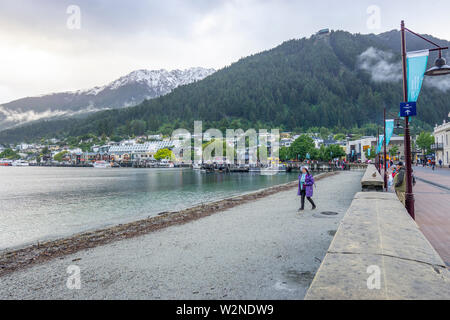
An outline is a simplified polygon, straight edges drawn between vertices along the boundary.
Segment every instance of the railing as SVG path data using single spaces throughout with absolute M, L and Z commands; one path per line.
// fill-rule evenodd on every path
M 432 150 L 443 150 L 444 148 L 444 144 L 442 143 L 435 143 L 437 144 L 432 144 L 431 147 Z

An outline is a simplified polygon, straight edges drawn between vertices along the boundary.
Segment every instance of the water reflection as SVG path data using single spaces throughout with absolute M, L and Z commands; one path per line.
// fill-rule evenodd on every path
M 178 210 L 201 203 L 294 180 L 297 174 L 282 174 L 271 176 L 263 176 L 256 174 L 203 174 L 197 171 L 185 169 L 101 169 L 79 168 L 19 168 L 0 168 L 0 249 L 8 248 L 50 237 L 56 237 L 155 215 L 160 212 Z

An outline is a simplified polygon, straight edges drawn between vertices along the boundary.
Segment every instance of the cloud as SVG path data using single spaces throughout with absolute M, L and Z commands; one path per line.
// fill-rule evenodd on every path
M 37 112 L 33 110 L 25 111 L 27 112 L 7 109 L 0 105 L 0 123 L 9 127 L 13 126 L 17 124 L 22 124 L 46 118 L 51 118 L 72 116 L 77 115 L 104 110 L 107 110 L 104 108 L 95 108 L 91 106 L 84 109 L 78 111 L 66 110 L 48 110 L 41 112 Z M 1 127 L 0 126 L 0 131 L 6 129 Z
M 367 8 L 375 3 L 371 0 L 312 1 L 302 0 L 135 0 L 131 1 L 115 0 L 16 0 L 12 1 L 0 1 L 0 51 L 3 55 L 0 67 L 0 103 L 27 96 L 92 87 L 105 83 L 138 69 L 183 69 L 195 66 L 222 68 L 246 56 L 272 48 L 289 39 L 307 37 L 323 28 L 363 33 L 370 33 L 375 31 L 367 29 Z M 431 33 L 443 38 L 450 38 L 450 32 L 442 26 L 450 7 L 450 1 L 438 0 L 440 10 L 428 11 L 428 3 L 417 0 L 402 0 L 396 1 L 378 0 L 376 4 L 381 8 L 381 28 L 377 32 L 387 31 L 399 26 L 397 11 L 401 10 L 406 21 L 414 21 L 414 29 L 423 33 Z M 81 29 L 69 30 L 67 26 L 67 9 L 68 5 L 78 5 L 81 11 Z
M 362 70 L 364 70 L 370 73 L 373 81 L 376 82 L 396 82 L 402 80 L 402 70 L 401 63 L 396 61 L 393 53 L 376 49 L 377 48 L 370 47 L 358 57 L 358 67 Z
M 444 92 L 450 90 L 450 79 L 447 77 L 435 77 L 431 78 L 429 77 L 425 79 L 424 84 L 426 86 L 432 87 L 440 90 Z
M 401 62 L 397 62 L 393 53 L 376 49 L 377 48 L 370 47 L 358 57 L 358 67 L 362 70 L 369 72 L 373 81 L 376 82 L 397 82 L 402 80 L 402 71 Z M 450 89 L 450 77 L 425 77 L 424 86 L 435 88 L 444 92 Z

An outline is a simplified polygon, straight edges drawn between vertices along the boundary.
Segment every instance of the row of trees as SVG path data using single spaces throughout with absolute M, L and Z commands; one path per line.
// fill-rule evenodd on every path
M 338 145 L 333 145 L 327 146 L 321 145 L 320 149 L 316 149 L 314 141 L 309 135 L 303 135 L 296 139 L 289 148 L 285 147 L 280 147 L 280 160 L 284 161 L 293 160 L 298 160 L 302 161 L 307 159 L 325 161 L 329 161 L 333 159 L 344 157 L 346 154 L 342 147 Z

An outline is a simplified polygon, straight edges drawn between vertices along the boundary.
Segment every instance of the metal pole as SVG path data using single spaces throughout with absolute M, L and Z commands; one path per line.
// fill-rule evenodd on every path
M 412 177 L 411 154 L 411 145 L 410 136 L 409 121 L 409 117 L 405 117 L 404 147 L 405 151 L 406 178 L 406 183 L 405 206 L 408 212 L 413 219 L 415 219 L 414 196 L 412 188 Z M 403 79 L 403 88 L 404 102 L 408 102 L 407 66 L 406 61 L 407 57 L 405 31 L 405 24 L 403 20 L 401 22 L 401 33 L 402 55 Z
M 379 128 L 377 128 L 377 138 L 376 142 L 377 141 L 376 146 L 377 150 L 376 148 L 377 155 L 376 160 L 376 166 L 379 173 L 380 171 L 380 159 L 378 150 L 379 140 Z
M 384 140 L 383 138 L 384 144 L 384 157 L 383 161 L 384 165 L 384 183 L 386 192 L 388 191 L 387 180 L 387 161 L 386 140 L 386 107 L 384 107 Z

